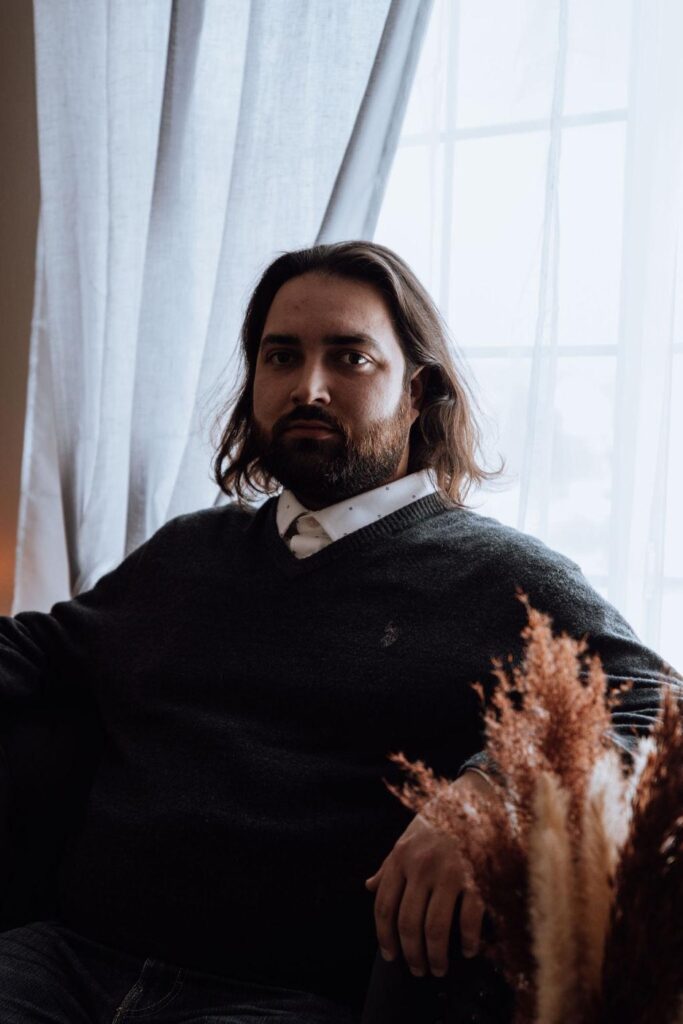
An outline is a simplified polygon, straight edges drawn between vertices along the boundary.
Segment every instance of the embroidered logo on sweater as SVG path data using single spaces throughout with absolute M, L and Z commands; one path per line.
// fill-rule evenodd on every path
M 398 637 L 398 627 L 391 621 L 386 625 L 384 633 L 380 641 L 380 646 L 385 648 L 394 643 Z

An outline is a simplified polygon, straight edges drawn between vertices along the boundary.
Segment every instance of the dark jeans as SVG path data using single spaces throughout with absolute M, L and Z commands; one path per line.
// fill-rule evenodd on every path
M 163 1024 L 246 1024 L 277 1020 L 279 1024 L 355 1024 L 356 1019 L 348 1008 L 320 996 L 297 990 L 243 982 L 169 964 L 153 958 L 140 958 L 90 940 L 54 920 L 36 922 L 0 933 L 0 1021 L 4 1024 L 118 1024 L 148 1020 Z

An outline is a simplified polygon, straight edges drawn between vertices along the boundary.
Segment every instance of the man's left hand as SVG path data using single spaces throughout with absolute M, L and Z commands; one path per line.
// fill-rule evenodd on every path
M 482 920 L 485 908 L 476 890 L 466 887 L 465 867 L 455 839 L 438 831 L 418 814 L 397 841 L 377 872 L 365 881 L 366 887 L 375 893 L 374 913 L 379 945 L 384 959 L 393 960 L 401 949 L 410 970 L 416 976 L 425 975 L 428 966 L 434 976 L 442 977 L 448 969 L 448 946 L 455 904 L 460 892 L 464 890 L 460 919 L 461 940 L 464 956 L 475 956 L 479 948 Z M 473 772 L 466 772 L 451 785 L 475 788 L 485 793 L 492 793 L 489 783 Z

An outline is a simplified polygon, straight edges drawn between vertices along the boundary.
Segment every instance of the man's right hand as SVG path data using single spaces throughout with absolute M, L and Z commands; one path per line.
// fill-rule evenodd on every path
M 448 969 L 448 945 L 455 905 L 459 895 L 463 892 L 460 925 L 463 954 L 468 957 L 476 955 L 479 949 L 482 921 L 485 908 L 476 890 L 465 887 L 465 868 L 455 839 L 438 831 L 418 813 L 408 826 L 376 873 L 365 881 L 366 887 L 376 892 L 374 911 L 379 946 L 385 959 L 392 960 L 402 951 L 411 973 L 420 977 L 429 969 L 434 976 L 442 977 Z M 492 785 L 476 772 L 467 771 L 450 785 L 459 789 L 476 790 L 490 797 L 493 792 Z

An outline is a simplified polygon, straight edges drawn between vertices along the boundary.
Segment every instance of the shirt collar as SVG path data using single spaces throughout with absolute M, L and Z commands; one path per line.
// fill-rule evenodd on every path
M 346 534 L 361 528 L 437 490 L 436 477 L 431 469 L 427 468 L 400 478 L 392 482 L 313 512 L 303 505 L 290 490 L 284 489 L 278 498 L 276 517 L 278 531 L 281 537 L 286 532 L 291 523 L 299 514 L 311 512 L 333 542 Z

